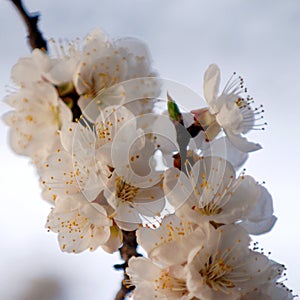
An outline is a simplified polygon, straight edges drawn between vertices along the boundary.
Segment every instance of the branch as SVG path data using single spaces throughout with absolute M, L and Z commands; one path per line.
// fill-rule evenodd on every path
M 182 168 L 185 164 L 187 152 L 187 147 L 189 143 L 191 138 L 195 137 L 200 131 L 204 131 L 204 129 L 196 119 L 194 119 L 194 123 L 187 128 L 184 125 L 183 117 L 178 106 L 171 96 L 167 92 L 168 104 L 168 111 L 170 120 L 172 121 L 175 127 L 177 136 L 177 142 L 179 146 L 179 152 L 173 156 L 174 160 L 174 167 L 175 167 L 184 172 L 186 172 L 185 168 Z
M 43 38 L 42 34 L 38 28 L 39 13 L 30 14 L 26 9 L 23 4 L 21 0 L 11 0 L 11 1 L 15 6 L 17 10 L 22 18 L 26 26 L 28 33 L 28 41 L 32 50 L 36 48 L 38 48 L 42 50 L 47 51 L 47 43 L 45 39 Z
M 43 37 L 38 27 L 39 13 L 30 14 L 24 6 L 21 0 L 10 0 L 14 5 L 22 18 L 26 26 L 28 33 L 28 41 L 32 50 L 38 48 L 46 52 L 47 52 L 47 41 Z M 73 115 L 73 122 L 78 121 L 82 113 L 78 105 L 79 96 L 73 86 L 67 93 L 65 91 L 61 91 L 59 86 L 55 86 L 58 92 L 61 99 L 69 106 L 72 111 Z
M 128 265 L 128 262 L 131 257 L 136 256 L 134 257 L 143 256 L 137 252 L 137 248 L 138 244 L 136 240 L 136 231 L 126 231 L 122 230 L 123 236 L 123 245 L 119 249 L 120 254 L 121 258 L 125 261 L 123 264 L 120 264 L 114 265 L 115 269 L 124 271 L 124 279 L 122 280 L 121 287 L 117 294 L 115 298 L 115 300 L 123 300 L 125 299 L 127 294 L 132 291 L 135 287 L 131 285 L 128 284 L 129 278 L 125 271 Z

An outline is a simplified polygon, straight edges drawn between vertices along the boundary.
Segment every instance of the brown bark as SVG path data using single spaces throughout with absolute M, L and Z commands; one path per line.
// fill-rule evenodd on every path
M 114 266 L 117 270 L 123 270 L 124 272 L 124 278 L 122 281 L 120 289 L 117 294 L 115 298 L 115 300 L 123 300 L 125 299 L 127 294 L 131 292 L 134 288 L 135 287 L 129 284 L 128 283 L 129 277 L 126 273 L 126 269 L 128 265 L 128 262 L 131 257 L 137 257 L 142 255 L 137 252 L 137 248 L 138 244 L 136 238 L 136 231 L 126 231 L 122 230 L 123 236 L 123 243 L 122 247 L 119 248 L 119 252 L 121 257 L 124 261 L 124 263 L 123 264 L 119 264 Z
M 36 48 L 43 49 L 41 50 L 47 51 L 47 43 L 38 27 L 39 15 L 38 13 L 30 14 L 24 6 L 21 0 L 11 0 L 11 1 L 14 5 L 25 23 L 28 34 L 27 38 L 29 43 L 32 50 Z

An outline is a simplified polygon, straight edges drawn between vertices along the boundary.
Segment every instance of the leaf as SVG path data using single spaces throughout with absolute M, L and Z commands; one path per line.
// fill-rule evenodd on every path
M 168 111 L 170 119 L 174 122 L 174 121 L 178 122 L 183 125 L 183 122 L 182 115 L 177 104 L 176 103 L 167 92 L 168 106 Z

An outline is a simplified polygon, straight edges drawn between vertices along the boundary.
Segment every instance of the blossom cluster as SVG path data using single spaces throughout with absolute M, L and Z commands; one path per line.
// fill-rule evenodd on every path
M 292 293 L 282 283 L 284 266 L 272 260 L 251 243 L 250 235 L 262 234 L 271 230 L 276 221 L 273 211 L 272 197 L 266 188 L 244 172 L 237 175 L 238 170 L 246 161 L 250 152 L 262 149 L 259 144 L 248 141 L 244 135 L 253 129 L 263 128 L 262 107 L 254 107 L 253 99 L 248 95 L 242 78 L 233 74 L 220 94 L 220 68 L 214 64 L 210 65 L 204 75 L 203 91 L 206 102 L 203 107 L 183 112 L 177 104 L 176 88 L 182 85 L 159 78 L 153 69 L 149 51 L 141 41 L 129 38 L 112 41 L 101 30 L 93 30 L 84 40 L 81 46 L 78 41 L 68 43 L 67 48 L 52 42 L 56 55 L 51 56 L 36 48 L 29 57 L 21 58 L 12 70 L 12 79 L 19 89 L 4 100 L 14 109 L 3 117 L 10 128 L 10 145 L 16 153 L 30 157 L 41 179 L 42 195 L 53 207 L 46 222 L 46 228 L 57 234 L 61 251 L 76 253 L 89 249 L 93 251 L 99 247 L 110 253 L 117 251 L 122 244 L 124 231 L 136 231 L 138 244 L 146 251 L 147 257 L 131 257 L 127 271 L 131 281 L 127 284 L 135 286 L 134 299 L 285 299 L 294 299 Z

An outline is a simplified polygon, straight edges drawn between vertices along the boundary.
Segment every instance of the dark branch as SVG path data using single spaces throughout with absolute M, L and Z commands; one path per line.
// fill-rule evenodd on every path
M 38 28 L 39 13 L 30 14 L 26 9 L 23 4 L 21 0 L 11 0 L 11 1 L 15 6 L 23 20 L 26 26 L 28 33 L 28 41 L 32 50 L 36 48 L 43 49 L 41 50 L 47 51 L 47 43 L 45 39 L 43 38 L 42 34 Z
M 38 27 L 39 13 L 30 14 L 24 6 L 21 0 L 11 0 L 11 1 L 17 9 L 25 24 L 28 32 L 28 41 L 32 50 L 38 48 L 46 52 L 47 52 L 47 41 L 43 37 Z M 62 90 L 60 86 L 56 86 L 59 95 L 64 102 L 69 106 L 72 111 L 73 115 L 73 121 L 78 121 L 81 115 L 81 111 L 78 105 L 79 96 L 76 91 L 72 85 L 72 88 L 67 90 L 68 91 Z
M 126 231 L 122 230 L 123 236 L 123 243 L 122 247 L 119 248 L 120 255 L 124 262 L 123 264 L 118 264 L 114 266 L 117 270 L 123 270 L 124 272 L 124 278 L 121 284 L 121 287 L 117 294 L 115 298 L 115 300 L 123 300 L 127 297 L 125 296 L 134 289 L 134 286 L 129 285 L 128 283 L 129 277 L 126 273 L 125 271 L 128 265 L 128 262 L 130 258 L 134 256 L 137 257 L 142 255 L 137 252 L 137 248 L 138 244 L 136 238 L 136 231 Z
M 182 168 L 187 158 L 186 156 L 187 154 L 187 147 L 190 141 L 190 139 L 196 137 L 199 133 L 200 131 L 204 131 L 204 128 L 195 120 L 193 124 L 188 127 L 188 128 L 184 127 L 183 120 L 181 123 L 177 122 L 174 123 L 177 135 L 177 140 L 179 147 L 180 152 L 173 155 L 174 161 L 174 167 L 185 172 L 186 172 L 185 168 Z

